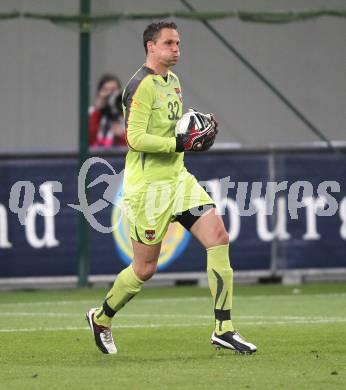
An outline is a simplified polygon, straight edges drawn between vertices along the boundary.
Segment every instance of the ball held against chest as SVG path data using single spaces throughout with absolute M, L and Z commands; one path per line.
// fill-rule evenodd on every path
M 180 135 L 184 135 L 193 132 L 201 132 L 206 130 L 212 125 L 211 120 L 209 116 L 199 112 L 190 109 L 190 111 L 186 113 L 177 121 L 175 129 L 175 134 L 176 136 Z

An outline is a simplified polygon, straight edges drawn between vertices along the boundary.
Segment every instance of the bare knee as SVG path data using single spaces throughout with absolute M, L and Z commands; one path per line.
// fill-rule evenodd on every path
M 211 211 L 207 213 L 197 220 L 190 230 L 193 235 L 198 239 L 205 248 L 209 248 L 214 246 L 225 245 L 229 245 L 229 237 L 228 233 L 225 228 L 223 222 L 221 218 L 217 213 L 216 209 L 212 209 Z
M 221 226 L 217 226 L 214 232 L 213 237 L 211 237 L 210 244 L 208 247 L 222 245 L 228 245 L 229 243 L 229 236 L 224 226 L 222 224 Z
M 133 268 L 135 273 L 140 280 L 145 281 L 149 279 L 155 274 L 156 270 L 157 262 L 143 262 L 139 264 L 135 262 L 133 265 Z
M 133 240 L 132 241 L 134 255 L 133 268 L 135 273 L 140 280 L 145 281 L 152 277 L 156 270 L 158 259 L 160 253 L 161 243 L 152 245 L 146 245 Z

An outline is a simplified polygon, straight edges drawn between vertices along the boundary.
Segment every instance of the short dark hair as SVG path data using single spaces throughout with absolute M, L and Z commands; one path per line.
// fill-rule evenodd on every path
M 160 21 L 162 22 L 154 22 L 147 26 L 143 34 L 143 43 L 146 53 L 148 53 L 147 44 L 148 41 L 152 41 L 156 42 L 156 40 L 159 34 L 162 29 L 167 28 L 177 30 L 177 25 L 173 22 L 166 22 Z
M 102 75 L 101 75 L 98 81 L 97 86 L 96 92 L 99 92 L 107 82 L 112 81 L 118 82 L 117 83 L 120 90 L 122 86 L 120 79 L 115 75 L 111 73 L 106 73 Z

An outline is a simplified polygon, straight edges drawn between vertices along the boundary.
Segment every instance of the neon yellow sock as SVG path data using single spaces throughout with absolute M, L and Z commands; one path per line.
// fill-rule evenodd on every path
M 131 265 L 119 273 L 111 289 L 108 293 L 103 304 L 95 313 L 94 320 L 96 324 L 108 327 L 111 325 L 112 319 L 116 312 L 118 311 L 141 290 L 143 281 L 138 278 L 135 273 L 133 269 L 132 265 Z
M 233 271 L 230 265 L 229 257 L 228 253 L 229 247 L 228 245 L 220 245 L 218 246 L 207 248 L 207 270 L 209 287 L 213 298 L 215 318 L 215 332 L 218 334 L 222 334 L 228 331 L 234 331 L 233 325 L 231 319 L 231 315 L 233 291 Z

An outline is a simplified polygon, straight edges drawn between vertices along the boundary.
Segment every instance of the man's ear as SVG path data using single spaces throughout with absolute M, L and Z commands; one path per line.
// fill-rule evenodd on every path
M 153 51 L 154 42 L 152 41 L 148 41 L 147 44 L 148 53 L 152 53 Z

